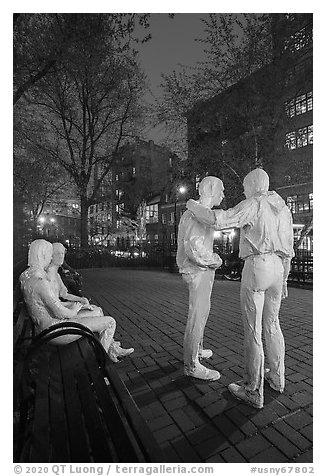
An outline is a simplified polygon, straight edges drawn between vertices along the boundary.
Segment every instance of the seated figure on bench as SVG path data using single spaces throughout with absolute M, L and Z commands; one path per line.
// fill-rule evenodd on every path
M 52 290 L 57 297 L 67 300 L 61 303 L 66 307 L 71 308 L 74 302 L 79 302 L 84 305 L 78 313 L 78 317 L 103 316 L 104 314 L 100 307 L 90 304 L 87 298 L 74 295 L 68 292 L 68 290 L 64 284 L 58 272 L 59 267 L 63 264 L 66 250 L 63 244 L 59 243 L 52 243 L 53 250 L 52 259 L 50 264 L 46 270 L 48 279 L 50 282 Z
M 53 290 L 45 270 L 49 265 L 52 259 L 53 249 L 52 244 L 43 239 L 39 239 L 32 242 L 29 249 L 28 258 L 28 267 L 20 276 L 20 282 L 25 301 L 29 314 L 35 325 L 35 329 L 37 334 L 50 326 L 58 323 L 61 321 L 69 321 L 81 324 L 87 327 L 92 331 L 99 334 L 100 341 L 107 352 L 112 361 L 118 362 L 118 358 L 131 354 L 134 350 L 133 348 L 127 349 L 121 348 L 119 342 L 114 341 L 113 337 L 116 329 L 116 322 L 113 317 L 96 314 L 84 316 L 79 314 L 84 304 L 80 302 L 73 302 L 70 307 L 65 307 Z M 54 339 L 52 343 L 59 344 L 67 344 L 81 337 L 79 335 L 66 335 Z

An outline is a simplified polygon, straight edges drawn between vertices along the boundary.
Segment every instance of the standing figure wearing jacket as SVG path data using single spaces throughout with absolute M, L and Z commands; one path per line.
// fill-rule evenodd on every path
M 293 237 L 292 216 L 283 199 L 275 191 L 269 191 L 269 178 L 266 172 L 261 169 L 255 169 L 246 176 L 243 183 L 246 198 L 235 207 L 226 211 L 218 210 L 212 211 L 190 199 L 186 207 L 193 212 L 199 222 L 210 225 L 216 230 L 226 228 L 233 220 L 233 226 L 241 228 L 240 235 L 239 256 L 246 261 L 242 273 L 240 297 L 244 331 L 244 378 L 242 384 L 233 383 L 229 385 L 230 392 L 239 399 L 256 408 L 262 408 L 264 403 L 263 390 L 264 377 L 274 390 L 283 392 L 285 384 L 284 371 L 285 346 L 278 315 L 282 298 L 287 297 L 287 281 L 290 269 L 290 263 L 293 256 Z M 264 354 L 262 340 L 262 329 L 264 333 L 266 348 L 266 367 L 264 371 Z
M 219 372 L 205 367 L 199 362 L 199 358 L 209 358 L 213 354 L 210 349 L 203 350 L 203 336 L 205 327 L 210 310 L 211 293 L 216 269 L 220 267 L 222 262 L 219 256 L 213 252 L 213 238 L 214 230 L 211 226 L 200 223 L 188 209 L 182 216 L 179 225 L 178 235 L 177 264 L 180 272 L 189 289 L 189 307 L 187 323 L 184 338 L 184 369 L 185 375 L 205 380 L 216 380 L 220 378 Z M 224 197 L 222 181 L 215 177 L 205 177 L 199 185 L 200 203 L 209 208 L 220 203 Z

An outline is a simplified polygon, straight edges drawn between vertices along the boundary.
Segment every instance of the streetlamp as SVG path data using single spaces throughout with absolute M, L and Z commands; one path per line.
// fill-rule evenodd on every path
M 186 193 L 187 189 L 184 185 L 180 185 L 180 186 L 176 188 L 175 193 L 174 212 L 174 230 L 175 244 L 177 244 L 177 206 L 178 196 Z

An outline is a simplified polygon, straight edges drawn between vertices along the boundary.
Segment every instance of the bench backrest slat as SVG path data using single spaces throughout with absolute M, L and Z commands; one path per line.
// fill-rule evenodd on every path
M 115 447 L 118 457 L 118 461 L 125 462 L 144 461 L 143 457 L 136 440 L 130 428 L 130 425 L 126 419 L 122 407 L 112 390 L 111 386 L 106 386 L 103 371 L 95 360 L 88 357 L 89 353 L 88 349 L 89 343 L 84 341 L 78 344 L 82 354 L 83 360 L 86 364 L 89 370 L 99 402 L 101 406 L 105 420 L 108 422 L 107 428 Z

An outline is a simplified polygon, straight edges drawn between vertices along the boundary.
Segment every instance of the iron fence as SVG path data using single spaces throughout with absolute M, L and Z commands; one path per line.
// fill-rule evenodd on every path
M 291 262 L 291 268 L 289 276 L 289 281 L 292 281 L 304 284 L 313 284 L 313 260 L 312 256 L 299 256 L 293 258 Z
M 75 249 L 68 250 L 66 258 L 68 264 L 76 269 L 86 268 L 119 267 L 150 267 L 167 269 L 172 272 L 177 272 L 176 259 L 176 248 L 172 246 L 164 247 L 157 245 L 150 245 L 141 247 L 135 247 L 128 250 L 121 250 L 104 248 L 102 249 L 91 248 L 87 250 Z M 311 255 L 299 255 L 292 259 L 289 281 L 305 284 L 313 283 L 313 259 Z M 238 269 L 241 275 L 242 264 L 242 260 L 233 256 L 231 261 L 228 256 L 223 256 L 223 267 L 216 274 L 226 276 L 229 267 Z

